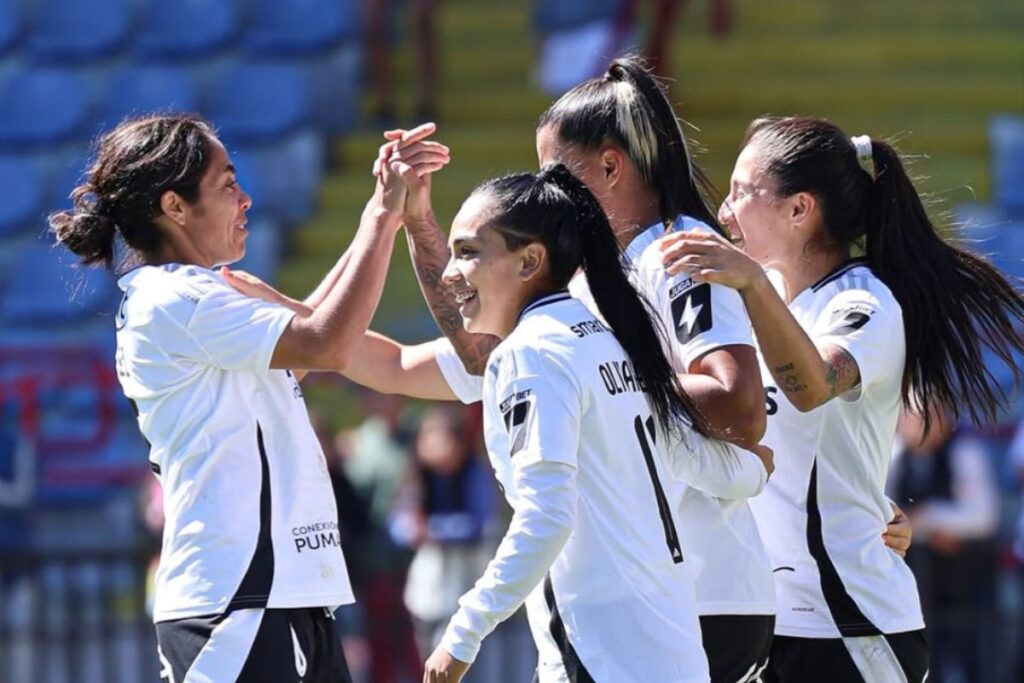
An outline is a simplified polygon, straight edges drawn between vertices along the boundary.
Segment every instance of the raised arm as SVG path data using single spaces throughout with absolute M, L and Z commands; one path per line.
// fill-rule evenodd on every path
M 448 386 L 436 360 L 436 343 L 433 341 L 417 345 L 404 345 L 380 334 L 367 330 L 360 339 L 353 344 L 347 365 L 339 371 L 356 383 L 379 392 L 435 400 L 455 400 L 456 396 Z M 290 298 L 250 273 L 222 268 L 221 272 L 226 281 L 242 294 L 284 306 L 296 312 L 298 316 L 309 317 L 315 310 L 306 303 Z
M 501 340 L 494 336 L 468 333 L 464 330 L 461 315 L 448 287 L 442 281 L 441 276 L 449 259 L 449 252 L 445 236 L 438 225 L 431 202 L 431 174 L 410 173 L 406 168 L 415 161 L 414 152 L 397 141 L 389 160 L 406 184 L 408 195 L 402 219 L 406 229 L 407 241 L 413 265 L 421 291 L 433 317 L 444 335 L 449 338 L 468 372 L 475 375 L 482 375 L 491 352 Z M 403 131 L 391 131 L 385 136 L 392 140 Z
M 819 349 L 793 316 L 785 302 L 780 298 L 761 267 L 740 250 L 717 235 L 692 232 L 682 232 L 669 235 L 661 242 L 667 269 L 671 274 L 690 269 L 694 280 L 723 284 L 739 291 L 752 324 L 762 356 L 778 386 L 798 410 L 809 411 L 858 386 L 860 379 L 857 364 L 852 355 L 837 345 L 825 344 Z

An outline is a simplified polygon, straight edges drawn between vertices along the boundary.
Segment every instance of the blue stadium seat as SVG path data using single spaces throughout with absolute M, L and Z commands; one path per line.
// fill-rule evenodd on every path
M 155 65 L 132 65 L 112 75 L 108 82 L 100 116 L 102 127 L 106 129 L 115 125 L 126 117 L 154 112 L 194 112 L 199 109 L 198 98 L 193 81 L 185 71 L 177 68 Z
M 34 164 L 27 159 L 20 157 L 0 157 L 0 237 L 5 237 L 23 231 L 34 223 L 40 222 L 44 212 L 44 183 Z
M 20 0 L 0 0 L 0 55 L 4 54 L 13 49 L 22 36 L 23 24 L 22 8 Z
M 38 62 L 55 63 L 78 63 L 106 58 L 120 52 L 132 23 L 131 9 L 125 0 L 37 0 L 33 4 L 32 26 L 27 46 L 30 53 Z
M 0 92 L 0 149 L 11 150 L 26 150 L 57 146 L 73 140 L 84 132 L 89 108 L 86 87 L 81 78 L 73 71 L 43 68 L 21 71 L 6 82 Z
M 989 130 L 992 151 L 994 187 L 994 201 L 1002 209 L 1019 213 L 1024 212 L 1024 117 L 1010 114 L 993 117 L 990 123 Z
M 250 10 L 250 21 L 243 37 L 243 44 L 250 53 L 260 56 L 289 56 L 322 53 L 330 50 L 344 40 L 357 40 L 361 34 L 361 20 L 358 4 L 355 0 L 292 0 L 288 2 L 277 0 L 253 0 Z
M 6 328 L 26 328 L 61 327 L 87 320 L 102 311 L 114 312 L 119 297 L 112 277 L 100 269 L 80 269 L 72 267 L 74 256 L 63 249 L 38 241 L 23 247 L 12 264 L 0 304 L 0 325 Z
M 259 143 L 280 140 L 282 136 L 294 133 L 310 123 L 311 108 L 308 79 L 304 71 L 298 66 L 277 63 L 243 62 L 234 65 L 222 72 L 211 86 L 204 110 L 215 124 L 226 142 Z
M 294 135 L 277 144 L 259 145 L 235 145 L 230 148 L 232 158 L 240 172 L 243 188 L 252 187 L 253 209 L 250 213 L 256 217 L 267 213 L 287 225 L 294 225 L 309 218 L 315 210 L 318 190 L 322 179 L 324 163 L 322 142 L 318 135 L 308 132 Z
M 239 25 L 239 10 L 237 0 L 144 0 L 140 9 L 139 29 L 136 48 L 141 55 L 153 59 L 178 60 L 194 60 L 214 54 L 229 44 L 236 35 Z
M 361 44 L 345 42 L 329 55 L 318 58 L 308 65 L 312 93 L 313 109 L 313 119 L 317 128 L 327 134 L 336 136 L 351 131 L 358 122 L 361 97 L 361 84 L 363 69 L 363 53 Z

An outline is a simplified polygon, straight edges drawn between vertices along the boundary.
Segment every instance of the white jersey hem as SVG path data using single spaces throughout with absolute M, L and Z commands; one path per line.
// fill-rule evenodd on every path
M 778 621 L 778 616 L 774 635 L 792 637 L 837 639 L 842 637 L 837 627 L 824 628 L 820 627 L 803 627 Z M 922 618 L 912 618 L 911 619 L 893 620 L 885 624 L 875 624 L 883 634 L 892 634 L 916 631 L 924 629 L 925 625 Z
M 705 603 L 697 602 L 697 611 L 700 616 L 773 616 L 777 614 L 777 608 L 774 602 L 709 602 Z
M 260 609 L 294 609 L 324 607 L 335 609 L 343 605 L 354 603 L 355 598 L 352 592 L 339 593 L 335 592 L 316 595 L 304 595 L 272 600 Z M 220 614 L 224 614 L 231 601 L 229 599 L 212 603 L 206 603 L 173 609 L 167 609 L 154 611 L 153 623 Z

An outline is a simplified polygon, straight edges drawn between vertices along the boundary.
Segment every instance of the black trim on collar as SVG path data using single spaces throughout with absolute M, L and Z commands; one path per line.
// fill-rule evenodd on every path
M 828 284 L 855 267 L 863 265 L 867 265 L 867 259 L 862 257 L 850 259 L 844 262 L 824 276 L 811 286 L 811 290 L 816 292 Z
M 517 319 L 517 323 L 523 319 L 528 313 L 541 307 L 554 303 L 572 298 L 568 291 L 564 289 L 545 294 L 531 300 L 521 311 Z

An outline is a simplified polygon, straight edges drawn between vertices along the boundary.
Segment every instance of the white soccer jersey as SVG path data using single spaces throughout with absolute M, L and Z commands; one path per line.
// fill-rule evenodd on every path
M 589 680 L 627 682 L 707 681 L 708 675 L 686 551 L 674 529 L 678 516 L 670 507 L 681 485 L 664 474 L 664 438 L 655 432 L 650 409 L 627 356 L 614 337 L 583 304 L 563 292 L 540 299 L 526 308 L 516 329 L 492 353 L 484 378 L 485 433 L 490 461 L 514 514 L 509 530 L 484 575 L 462 599 L 442 642 L 456 658 L 472 660 L 481 638 L 525 601 L 531 627 L 539 652 L 540 682 L 575 680 L 585 670 Z
M 290 371 L 268 369 L 275 345 L 294 314 L 290 310 L 238 294 L 214 271 L 194 266 L 169 265 L 140 267 L 118 280 L 124 295 L 117 317 L 117 373 L 124 391 L 136 409 L 141 432 L 151 445 L 150 462 L 164 489 L 165 524 L 161 557 L 156 579 L 155 621 L 222 613 L 232 608 L 290 608 L 340 605 L 353 600 L 340 542 L 336 506 L 323 453 L 308 418 L 301 389 Z
M 751 615 L 775 613 L 774 587 L 770 564 L 749 504 L 745 498 L 723 499 L 691 480 L 695 485 L 687 489 L 678 503 L 680 532 L 690 548 L 695 572 L 700 615 Z M 669 342 L 666 352 L 677 372 L 685 373 L 694 360 L 714 349 L 729 345 L 754 345 L 750 321 L 738 292 L 722 285 L 694 282 L 685 272 L 671 277 L 664 269 L 657 242 L 666 232 L 660 222 L 640 234 L 625 249 L 631 282 L 656 310 Z M 597 308 L 584 277 L 578 274 L 569 289 L 596 312 Z M 711 228 L 693 218 L 681 217 L 675 229 L 711 232 Z M 756 471 L 765 472 L 760 462 L 751 454 L 742 452 L 756 463 Z
M 884 489 L 901 400 L 900 394 L 905 358 L 905 342 L 901 308 L 890 291 L 861 260 L 852 260 L 801 293 L 788 305 L 791 312 L 819 348 L 830 344 L 845 349 L 856 361 L 861 379 L 860 387 L 805 414 L 794 409 L 761 361 L 769 418 L 765 441 L 775 452 L 776 470 L 762 494 L 751 502 L 774 569 L 779 607 L 775 632 L 781 635 L 814 638 L 875 635 L 916 630 L 924 627 L 914 576 L 902 558 L 883 544 L 882 535 L 893 514 Z M 770 272 L 773 283 L 781 291 L 781 280 Z

